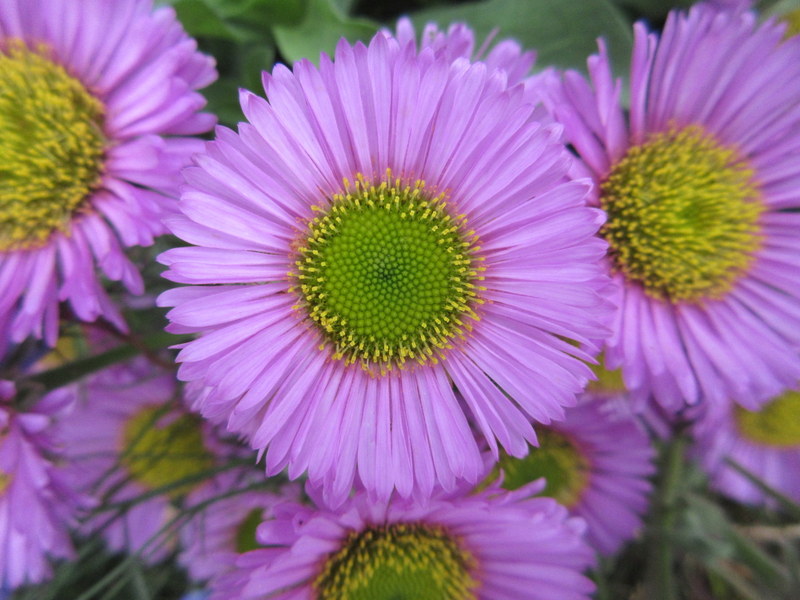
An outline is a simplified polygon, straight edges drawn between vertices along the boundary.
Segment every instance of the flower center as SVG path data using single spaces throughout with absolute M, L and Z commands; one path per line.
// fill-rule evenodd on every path
M 157 406 L 142 409 L 127 419 L 124 425 L 122 440 L 124 450 L 119 462 L 129 471 L 131 477 L 145 487 L 152 490 L 172 485 L 186 478 L 200 475 L 212 467 L 214 463 L 211 455 L 204 445 L 199 418 L 187 414 L 165 422 L 166 411 L 164 406 Z M 194 487 L 195 482 L 188 482 L 168 490 L 169 495 L 175 497 L 185 494 Z
M 46 48 L 41 46 L 31 51 L 22 41 L 12 40 L 0 43 L 0 251 L 41 246 L 55 230 L 66 231 L 72 214 L 80 208 L 91 191 L 99 185 L 106 141 L 103 132 L 103 105 L 78 81 L 52 60 Z
M 621 369 L 612 370 L 608 370 L 605 363 L 605 359 L 602 355 L 598 358 L 599 364 L 590 366 L 597 379 L 588 383 L 587 387 L 587 391 L 601 394 L 618 394 L 626 391 L 626 387 L 623 378 Z
M 800 9 L 795 9 L 782 16 L 782 20 L 788 24 L 785 34 L 785 40 L 796 35 L 800 34 Z
M 580 450 L 567 436 L 552 430 L 542 428 L 536 432 L 540 444 L 539 448 L 531 447 L 528 455 L 522 458 L 516 458 L 503 453 L 498 464 L 505 474 L 503 487 L 508 490 L 515 490 L 543 476 L 548 483 L 541 495 L 553 498 L 568 508 L 576 505 L 588 484 L 590 468 L 589 462 Z
M 742 436 L 756 443 L 779 448 L 796 448 L 800 446 L 800 391 L 789 391 L 775 399 L 759 411 L 752 412 L 737 406 L 734 410 L 734 416 Z
M 697 125 L 650 135 L 644 144 L 632 147 L 614 167 L 601 187 L 601 205 L 609 217 L 601 232 L 609 243 L 611 256 L 616 266 L 628 279 L 639 282 L 650 296 L 675 302 L 682 301 L 693 302 L 724 296 L 748 267 L 760 243 L 758 221 L 762 208 L 751 168 L 739 158 L 735 150 L 721 145 Z
M 262 509 L 257 508 L 250 511 L 246 517 L 239 525 L 236 531 L 235 542 L 236 552 L 240 554 L 263 547 L 256 541 L 256 528 L 264 521 Z
M 11 473 L 0 470 L 0 497 L 5 494 L 11 482 L 14 475 L 13 468 Z M 0 429 L 0 449 L 5 444 L 7 439 L 9 430 L 7 425 Z M 12 398 L 14 393 L 14 389 L 12 386 Z M 5 383 L 1 379 L 0 383 Z M 1 389 L 0 393 L 2 393 Z
M 475 591 L 478 584 L 470 574 L 475 565 L 474 558 L 460 547 L 456 540 L 441 527 L 401 523 L 374 527 L 350 534 L 339 551 L 329 556 L 314 584 L 317 600 L 468 600 L 476 598 Z
M 477 295 L 482 271 L 475 232 L 467 230 L 465 216 L 452 217 L 442 194 L 433 198 L 426 193 L 424 181 L 407 186 L 387 172 L 387 179 L 376 185 L 367 183 L 359 176 L 353 188 L 345 181 L 346 194 L 334 196 L 324 208 L 313 207 L 320 214 L 310 221 L 295 262 L 295 271 L 289 274 L 301 298 L 301 305 L 321 330 L 333 349 L 333 356 L 350 364 L 359 361 L 366 369 L 378 364 L 382 373 L 411 359 L 421 364 L 439 360 L 456 339 L 463 338 L 472 321 L 479 319 L 473 307 L 481 302 Z

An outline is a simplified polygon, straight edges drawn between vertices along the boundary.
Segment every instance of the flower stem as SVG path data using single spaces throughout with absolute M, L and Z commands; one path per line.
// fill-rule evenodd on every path
M 679 426 L 674 437 L 665 448 L 662 460 L 662 471 L 656 494 L 652 536 L 649 551 L 647 586 L 649 590 L 647 597 L 656 600 L 678 600 L 678 593 L 675 576 L 675 529 L 678 523 L 680 512 L 679 502 L 681 482 L 684 475 L 685 454 L 688 438 L 684 432 L 684 427 Z

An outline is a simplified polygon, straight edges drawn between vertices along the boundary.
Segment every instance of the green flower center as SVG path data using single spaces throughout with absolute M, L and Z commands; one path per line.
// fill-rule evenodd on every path
M 339 551 L 329 556 L 314 584 L 317 600 L 468 600 L 476 598 L 475 591 L 478 584 L 470 574 L 476 563 L 471 555 L 459 547 L 458 542 L 441 527 L 415 524 L 394 524 L 371 528 L 350 534 Z
M 172 485 L 187 478 L 201 475 L 214 466 L 213 458 L 203 443 L 200 420 L 193 415 L 186 414 L 174 419 L 163 419 L 166 415 L 166 409 L 162 406 L 143 408 L 127 419 L 123 427 L 122 443 L 124 451 L 119 461 L 128 471 L 132 479 L 149 489 L 153 490 Z M 198 482 L 188 482 L 170 489 L 168 493 L 174 497 L 181 496 L 191 490 Z
M 734 410 L 734 417 L 741 435 L 753 442 L 773 447 L 784 448 L 796 448 L 800 446 L 800 391 L 789 391 L 772 401 L 759 411 L 753 412 L 737 406 Z
M 87 197 L 100 183 L 106 141 L 103 132 L 103 105 L 78 81 L 52 60 L 46 48 L 30 49 L 18 39 L 0 43 L 0 251 L 41 246 L 55 230 L 66 231 L 73 213 L 79 209 Z
M 536 432 L 540 444 L 539 448 L 531 447 L 528 455 L 522 458 L 516 458 L 503 453 L 495 470 L 489 477 L 496 478 L 500 468 L 505 472 L 503 487 L 508 490 L 515 490 L 543 476 L 548 483 L 541 495 L 553 498 L 566 507 L 571 507 L 578 503 L 589 482 L 590 464 L 581 451 L 567 436 L 552 430 L 542 428 Z
M 236 530 L 235 543 L 236 552 L 240 554 L 263 547 L 256 541 L 256 531 L 258 526 L 264 521 L 262 509 L 257 508 L 250 511 L 246 517 L 240 524 Z
M 12 472 L 6 472 L 0 469 L 0 496 L 4 495 L 12 481 L 14 474 L 13 469 Z M 7 426 L 0 430 L 0 449 L 6 441 L 7 436 L 9 430 Z
M 597 379 L 589 382 L 586 389 L 591 392 L 602 394 L 612 394 L 626 392 L 626 388 L 621 369 L 612 370 L 608 370 L 605 365 L 605 360 L 602 355 L 598 358 L 599 364 L 595 365 L 589 365 Z
M 650 135 L 644 144 L 632 147 L 614 167 L 601 187 L 601 205 L 609 217 L 601 232 L 609 243 L 611 256 L 617 269 L 629 279 L 640 283 L 648 294 L 659 299 L 693 302 L 722 297 L 750 265 L 753 253 L 760 245 L 758 221 L 762 208 L 752 171 L 733 149 L 724 147 L 697 125 Z
M 479 319 L 473 308 L 482 301 L 478 297 L 482 270 L 475 232 L 467 230 L 465 216 L 452 217 L 443 195 L 432 197 L 426 193 L 424 181 L 407 186 L 387 173 L 386 181 L 370 185 L 360 176 L 353 188 L 345 181 L 346 194 L 335 195 L 324 208 L 313 207 L 320 214 L 310 221 L 298 250 L 294 272 L 289 274 L 301 298 L 301 306 L 320 329 L 333 349 L 333 357 L 349 364 L 359 361 L 367 370 L 376 364 L 383 373 L 412 359 L 421 364 L 440 360 L 456 339 L 463 338 L 472 321 Z
M 784 38 L 788 39 L 796 35 L 800 34 L 800 9 L 795 9 L 782 16 L 782 20 L 786 22 L 788 25 Z

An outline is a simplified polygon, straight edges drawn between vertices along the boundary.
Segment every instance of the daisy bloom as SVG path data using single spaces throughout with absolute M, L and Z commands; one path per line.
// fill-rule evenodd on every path
M 621 81 L 614 82 L 604 44 L 589 61 L 590 86 L 578 72 L 567 72 L 552 101 L 554 113 L 596 184 L 599 205 L 608 215 L 600 234 L 609 242 L 609 266 L 618 289 L 611 337 L 606 341 L 605 356 L 611 369 L 622 367 L 624 380 L 639 402 L 651 395 L 671 412 L 706 397 L 712 404 L 733 400 L 752 409 L 800 379 L 800 281 L 795 275 L 800 265 L 800 161 L 800 38 L 783 41 L 784 27 L 770 21 L 760 23 L 751 11 L 718 11 L 701 3 L 687 13 L 671 12 L 660 37 L 636 23 L 631 72 L 630 111 L 621 106 Z
M 0 379 L 0 588 L 15 588 L 24 584 L 41 582 L 52 574 L 48 558 L 69 558 L 73 556 L 73 549 L 68 530 L 75 524 L 76 511 L 87 502 L 74 492 L 58 463 L 61 454 L 52 435 L 52 421 L 69 409 L 74 399 L 74 394 L 68 388 L 52 392 L 31 405 L 29 397 L 24 399 L 29 408 L 22 409 L 17 406 L 22 400 L 12 382 Z
M 611 555 L 638 533 L 642 524 L 641 518 L 648 508 L 652 486 L 648 478 L 655 473 L 655 452 L 646 433 L 631 413 L 617 410 L 615 401 L 601 393 L 590 391 L 585 394 L 578 406 L 568 409 L 565 420 L 537 430 L 539 446 L 522 459 L 503 455 L 490 475 L 491 480 L 503 473 L 502 486 L 510 491 L 543 477 L 548 483 L 541 495 L 554 498 L 574 515 L 584 518 L 588 525 L 587 540 L 602 555 Z
M 550 498 L 532 498 L 529 487 L 513 493 L 493 488 L 476 494 L 438 495 L 422 504 L 396 497 L 389 503 L 372 503 L 364 492 L 358 492 L 337 510 L 287 503 L 275 506 L 274 517 L 257 527 L 257 540 L 267 548 L 250 551 L 237 560 L 237 570 L 211 582 L 212 600 L 353 600 L 359 598 L 440 598 L 444 600 L 553 600 L 588 600 L 595 586 L 581 573 L 594 563 L 594 555 L 582 537 L 585 525 L 581 519 L 569 518 L 566 510 Z
M 602 222 L 600 211 L 586 207 L 587 182 L 562 182 L 573 159 L 558 141 L 559 130 L 529 120 L 533 107 L 523 100 L 523 86 L 507 87 L 506 73 L 411 46 L 379 32 L 367 46 L 340 41 L 333 60 L 323 55 L 319 70 L 306 60 L 263 76 L 268 101 L 246 91 L 240 97 L 247 120 L 236 133 L 223 128 L 185 173 L 187 184 L 180 203 L 184 216 L 169 220 L 172 231 L 194 246 L 163 253 L 167 279 L 194 285 L 167 291 L 158 301 L 169 307 L 170 331 L 202 333 L 179 352 L 181 380 L 201 380 L 210 390 L 197 403 L 205 416 L 227 418 L 229 430 L 246 434 L 254 448 L 265 449 L 268 475 L 287 468 L 291 479 L 306 471 L 314 481 L 323 481 L 328 499 L 341 501 L 352 487 L 356 472 L 367 489 L 386 499 L 395 488 L 404 496 L 430 494 L 436 482 L 450 490 L 460 478 L 476 483 L 483 464 L 465 414 L 469 412 L 496 452 L 496 439 L 515 456 L 536 440 L 530 422 L 559 419 L 592 374 L 579 359 L 588 357 L 564 339 L 583 340 L 602 335 L 601 261 L 606 245 L 594 235 Z M 454 385 L 464 394 L 463 404 L 455 397 Z
M 151 244 L 155 235 L 165 233 L 160 217 L 175 210 L 179 170 L 188 163 L 190 155 L 203 147 L 199 140 L 183 137 L 210 130 L 215 117 L 197 112 L 206 102 L 195 90 L 206 85 L 216 77 L 212 59 L 196 52 L 195 42 L 188 38 L 169 7 L 152 11 L 152 0 L 4 0 L 0 5 L 0 251 L 0 357 L 6 344 L 34 336 L 54 346 L 58 333 L 59 301 L 66 301 L 77 319 L 90 322 L 101 316 L 123 330 L 125 323 L 105 291 L 97 272 L 122 283 L 129 292 L 139 294 L 144 288 L 138 268 L 125 257 L 125 247 Z
M 250 468 L 223 472 L 206 485 L 202 486 L 188 495 L 184 506 L 185 510 L 196 510 L 191 519 L 181 527 L 180 534 L 181 551 L 178 556 L 178 562 L 185 567 L 193 580 L 203 581 L 222 574 L 233 569 L 237 558 L 243 553 L 261 547 L 256 538 L 256 527 L 262 522 L 272 517 L 272 508 L 276 503 L 296 499 L 299 495 L 294 485 L 295 494 L 291 494 L 285 485 L 280 495 L 266 489 L 254 489 L 237 493 L 231 492 L 245 489 L 265 481 L 261 471 Z
M 695 444 L 693 452 L 710 477 L 712 487 L 724 494 L 741 502 L 756 505 L 775 504 L 768 495 L 743 475 L 731 466 L 731 462 L 738 464 L 772 488 L 800 503 L 800 393 L 796 389 L 785 392 L 772 400 L 757 411 L 751 411 L 730 403 L 722 410 L 710 411 L 694 425 Z
M 175 536 L 165 534 L 165 528 L 178 513 L 173 502 L 204 483 L 203 475 L 218 465 L 219 443 L 214 440 L 208 425 L 181 407 L 177 399 L 177 385 L 172 373 L 157 370 L 142 358 L 128 364 L 111 368 L 92 376 L 83 386 L 76 409 L 58 424 L 58 437 L 63 442 L 68 460 L 67 475 L 72 486 L 96 499 L 101 508 L 114 504 L 118 508 L 96 511 L 88 516 L 83 528 L 85 534 L 100 530 L 111 550 L 141 552 L 147 562 L 158 562 L 175 547 Z

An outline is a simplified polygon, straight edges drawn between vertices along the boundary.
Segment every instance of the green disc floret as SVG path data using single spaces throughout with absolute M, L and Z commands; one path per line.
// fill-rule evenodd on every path
M 328 557 L 313 584 L 316 600 L 475 600 L 477 583 L 471 573 L 475 566 L 475 560 L 444 527 L 430 525 L 398 523 L 393 525 L 375 526 L 350 534 L 339 551 Z
M 12 39 L 0 42 L 0 251 L 30 248 L 42 245 L 55 230 L 66 231 L 73 213 L 81 209 L 90 193 L 99 185 L 106 143 L 103 131 L 104 106 L 78 81 L 53 60 L 45 47 L 30 49 L 21 41 Z
M 257 508 L 250 511 L 245 518 L 239 525 L 236 530 L 235 541 L 236 552 L 240 554 L 263 547 L 258 542 L 256 538 L 256 531 L 259 525 L 264 521 L 262 509 Z
M 131 478 L 150 490 L 172 485 L 194 476 L 199 476 L 214 466 L 213 456 L 204 445 L 200 420 L 193 415 L 183 414 L 177 417 L 165 414 L 165 406 L 153 406 L 139 410 L 126 420 L 122 431 L 120 464 L 126 468 Z M 180 496 L 191 490 L 194 484 L 188 481 L 183 485 L 179 485 L 168 491 L 171 496 Z
M 601 205 L 609 217 L 601 233 L 609 242 L 611 259 L 627 279 L 640 283 L 650 296 L 675 302 L 696 302 L 723 297 L 749 266 L 760 243 L 758 220 L 763 209 L 752 171 L 734 149 L 723 146 L 697 125 L 653 134 L 641 145 L 631 147 L 623 158 L 616 163 L 601 187 Z
M 785 14 L 780 18 L 788 24 L 785 34 L 785 38 L 787 39 L 799 34 L 800 34 L 800 9 L 795 9 Z
M 455 339 L 461 338 L 478 317 L 473 307 L 482 302 L 478 296 L 482 271 L 475 232 L 467 230 L 465 216 L 451 216 L 443 195 L 432 197 L 426 193 L 424 181 L 406 185 L 387 174 L 387 178 L 378 184 L 369 184 L 360 176 L 353 187 L 345 182 L 346 193 L 334 196 L 325 207 L 315 207 L 319 215 L 311 220 L 300 244 L 294 270 L 290 275 L 301 298 L 298 308 L 303 308 L 333 347 L 333 357 L 349 363 L 360 362 L 366 369 L 377 364 L 382 372 L 411 360 L 423 363 L 440 359 Z
M 738 406 L 734 407 L 734 419 L 742 436 L 754 443 L 767 446 L 781 448 L 800 448 L 800 392 L 791 390 L 773 400 L 759 411 L 749 411 Z
M 589 382 L 587 386 L 587 391 L 599 394 L 615 394 L 625 392 L 627 389 L 623 378 L 622 369 L 609 370 L 606 366 L 605 357 L 601 354 L 598 358 L 598 365 L 589 365 L 597 379 Z
M 537 429 L 537 436 L 540 446 L 531 448 L 527 456 L 518 459 L 502 452 L 497 469 L 488 477 L 495 479 L 500 468 L 504 471 L 503 487 L 508 490 L 515 490 L 537 479 L 544 477 L 548 483 L 541 495 L 552 497 L 565 506 L 572 507 L 579 501 L 589 481 L 590 464 L 584 454 L 567 435 L 549 429 Z

